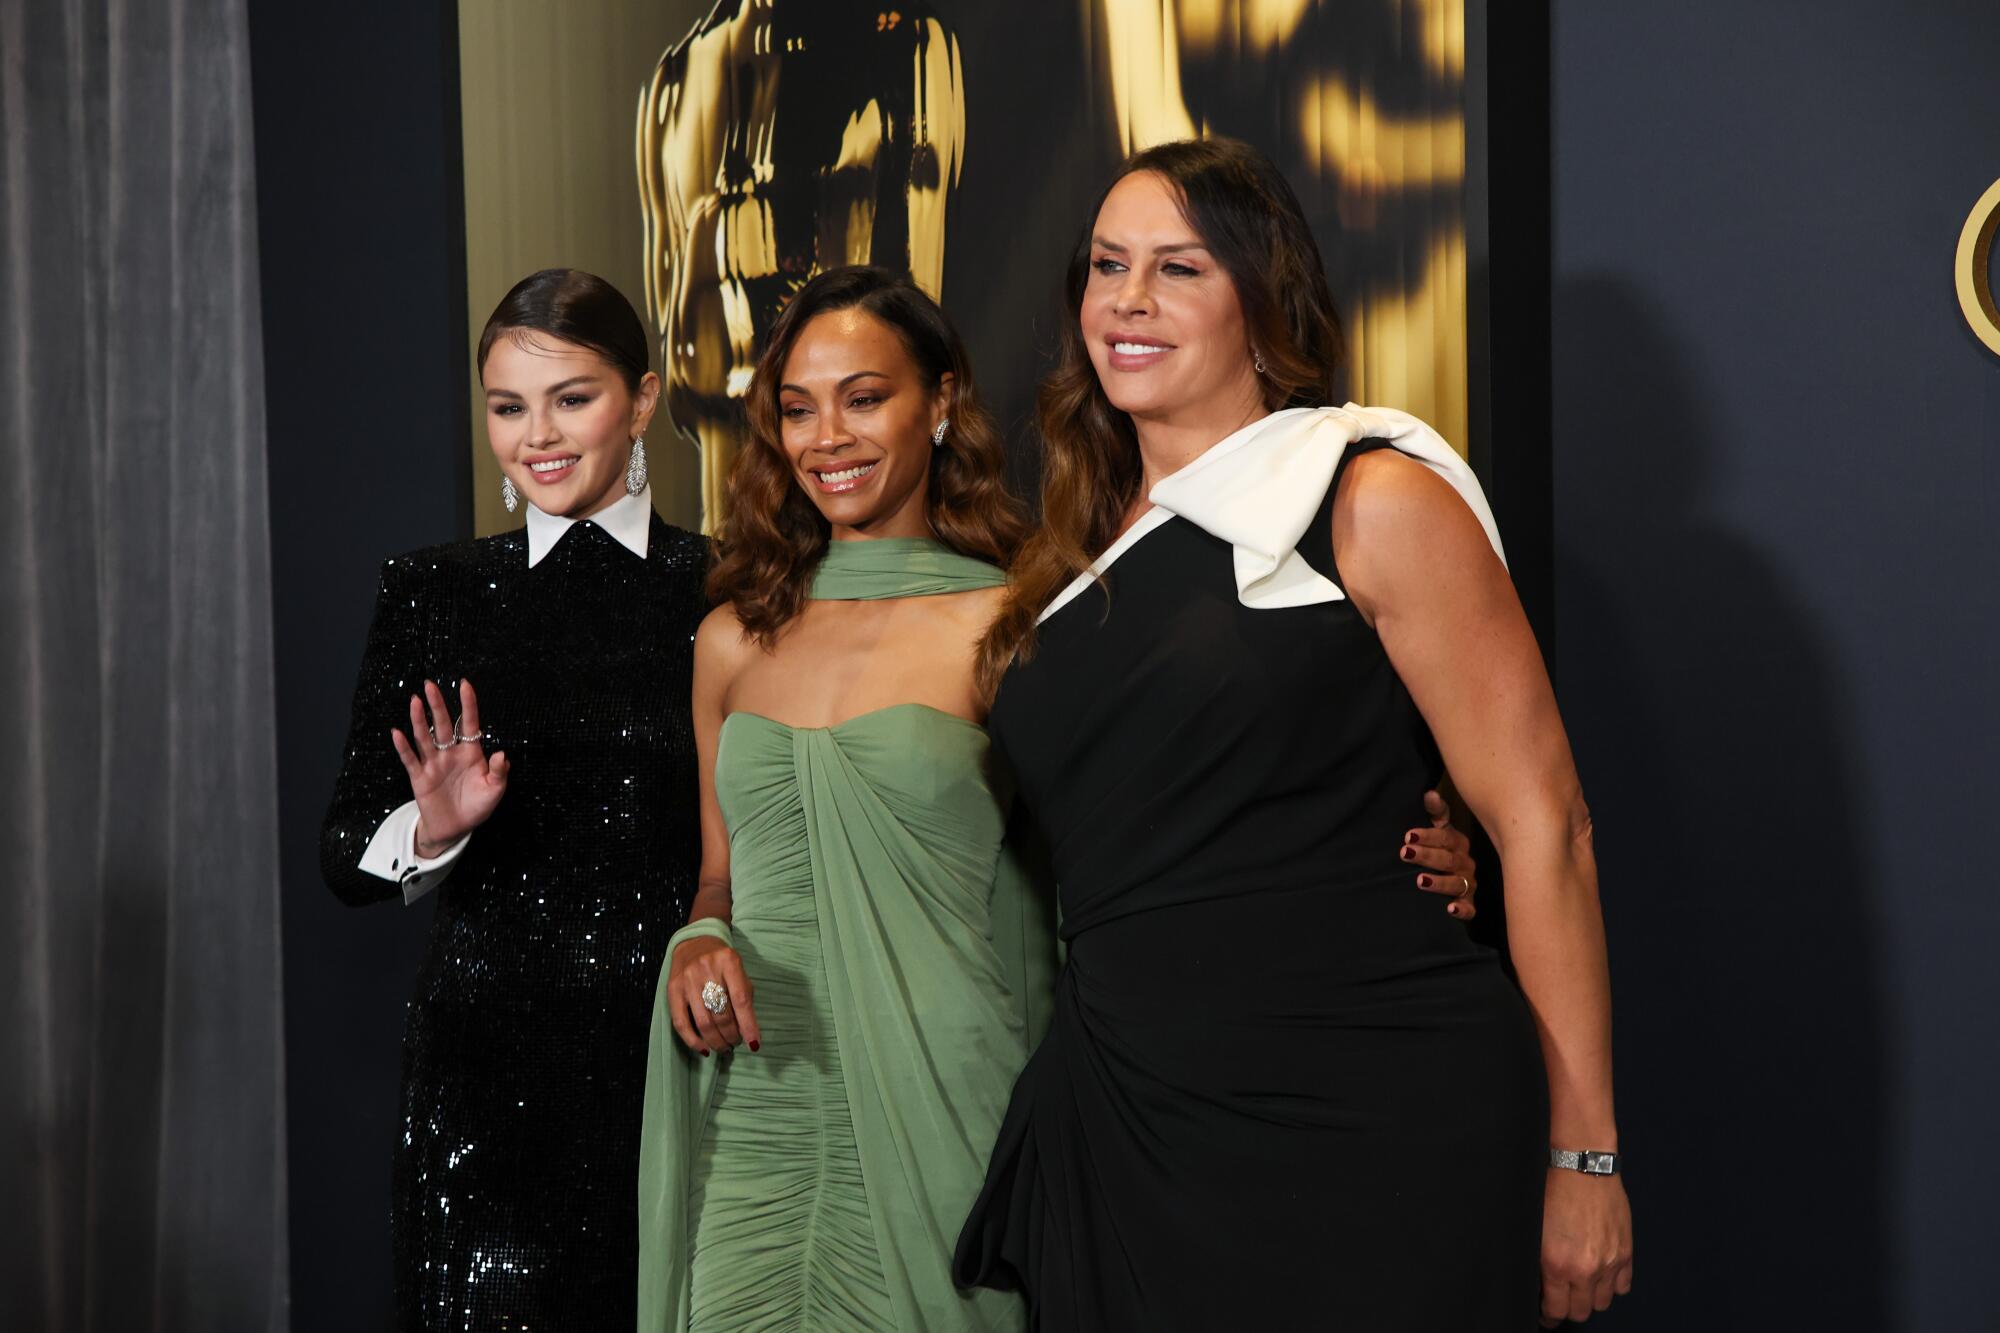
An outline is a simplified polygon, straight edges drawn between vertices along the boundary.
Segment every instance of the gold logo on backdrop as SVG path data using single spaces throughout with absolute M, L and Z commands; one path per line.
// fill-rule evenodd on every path
M 1965 319 L 1973 332 L 1988 349 L 2000 356 L 2000 305 L 1996 305 L 1992 266 L 1992 251 L 1996 230 L 2000 230 L 2000 180 L 1996 180 L 1983 194 L 1969 214 L 1957 246 L 1955 278 L 1959 303 Z
M 722 518 L 725 479 L 742 431 L 741 406 L 761 338 L 785 303 L 813 274 L 842 263 L 869 262 L 908 272 L 930 293 L 942 295 L 946 206 L 965 155 L 966 112 L 959 40 L 923 0 L 723 0 L 664 56 L 638 101 L 637 148 L 649 313 L 659 337 L 668 411 L 680 433 L 700 446 L 703 525 L 712 531 Z M 1428 418 L 1463 449 L 1466 435 L 1464 0 L 1071 0 L 1080 9 L 1086 85 L 1051 92 L 1087 103 L 1116 157 L 1171 137 L 1239 133 L 1265 145 L 1293 179 L 1324 243 L 1350 341 L 1349 393 L 1365 401 L 1392 403 Z M 1026 274 L 1022 280 L 1054 284 L 1055 274 Z
M 669 413 L 677 430 L 700 447 L 704 527 L 713 532 L 722 517 L 727 473 L 742 434 L 741 411 L 761 337 L 792 295 L 819 271 L 849 263 L 874 263 L 909 274 L 935 298 L 942 290 L 947 195 L 959 178 L 965 143 L 965 108 L 959 42 L 923 3 L 890 6 L 847 0 L 724 0 L 661 59 L 638 107 L 637 162 L 644 226 L 647 307 L 659 337 Z

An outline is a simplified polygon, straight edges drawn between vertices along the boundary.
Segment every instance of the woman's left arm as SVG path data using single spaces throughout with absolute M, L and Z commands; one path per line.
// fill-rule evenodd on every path
M 1508 940 L 1514 966 L 1536 1021 L 1549 1077 L 1552 1147 L 1617 1151 L 1612 1091 L 1609 980 L 1589 813 L 1543 661 L 1505 569 L 1470 510 L 1449 484 L 1422 464 L 1387 449 L 1351 461 L 1334 506 L 1332 544 L 1350 596 L 1371 624 L 1435 737 L 1460 793 L 1492 838 L 1506 878 Z M 1543 1244 L 1543 1322 L 1584 1318 L 1630 1288 L 1632 1249 L 1629 1206 L 1620 1180 L 1552 1168 L 1548 1173 Z

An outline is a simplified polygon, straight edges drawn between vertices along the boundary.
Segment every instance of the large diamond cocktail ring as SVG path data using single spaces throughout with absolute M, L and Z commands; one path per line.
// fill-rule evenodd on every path
M 702 987 L 701 998 L 704 1007 L 713 1015 L 721 1015 L 729 1006 L 729 996 L 725 987 L 718 981 L 710 980 Z

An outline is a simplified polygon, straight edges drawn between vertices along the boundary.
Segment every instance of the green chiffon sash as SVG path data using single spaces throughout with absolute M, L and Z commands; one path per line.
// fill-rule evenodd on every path
M 927 538 L 885 538 L 830 542 L 813 579 L 810 596 L 816 600 L 884 600 L 962 592 L 1004 585 L 1006 574 L 990 563 L 956 553 L 941 543 Z
M 738 868 L 798 862 L 769 842 L 769 828 L 802 826 L 761 812 L 780 799 L 803 811 L 818 934 L 876 1239 L 900 1329 L 997 1330 L 1020 1328 L 1026 1313 L 1017 1296 L 960 1292 L 950 1283 L 950 1251 L 980 1182 L 1012 1081 L 1048 1023 L 1057 962 L 1053 897 L 1005 823 L 1010 797 L 1003 776 L 992 773 L 983 728 L 914 703 L 876 711 L 828 728 L 795 728 L 747 713 L 726 718 L 715 778 Z M 639 1174 L 639 1329 L 644 1333 L 684 1333 L 689 1319 L 690 1185 L 711 1099 L 724 1058 L 705 1060 L 685 1049 L 674 1032 L 663 992 L 674 947 L 699 935 L 731 940 L 729 924 L 705 918 L 668 941 L 656 995 L 647 1067 Z M 815 600 L 870 600 L 943 594 L 999 586 L 1006 576 L 997 568 L 921 538 L 833 542 L 812 582 Z

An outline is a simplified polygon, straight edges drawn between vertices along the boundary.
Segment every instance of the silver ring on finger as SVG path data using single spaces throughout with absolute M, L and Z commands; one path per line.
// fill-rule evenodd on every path
M 1471 881 L 1466 877 L 1461 874 L 1460 878 L 1463 888 L 1459 897 L 1469 899 L 1472 895 L 1474 891 L 1474 887 Z
M 483 739 L 483 730 L 474 732 L 469 735 L 461 734 L 454 728 L 453 744 L 478 742 Z
M 701 989 L 700 997 L 704 1008 L 713 1015 L 720 1016 L 729 1006 L 729 996 L 726 988 L 717 980 L 708 980 Z
M 450 741 L 440 741 L 436 735 L 434 725 L 426 728 L 433 745 L 436 749 L 441 750 L 451 748 L 460 742 L 460 738 L 455 733 Z

